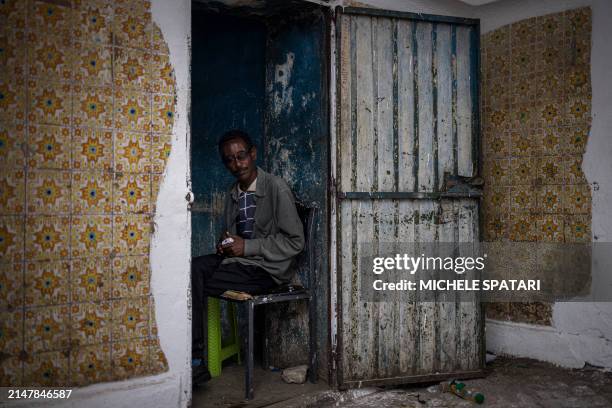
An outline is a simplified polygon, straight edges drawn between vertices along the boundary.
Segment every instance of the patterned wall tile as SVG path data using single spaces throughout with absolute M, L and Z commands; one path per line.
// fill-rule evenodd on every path
M 0 310 L 14 309 L 23 305 L 23 273 L 24 263 L 4 263 L 3 261 L 0 265 Z
M 22 310 L 19 309 L 15 310 L 0 312 L 0 351 L 4 354 L 16 356 L 19 354 L 22 349 L 23 335 L 23 321 L 24 316 Z
M 28 259 L 35 260 L 48 260 L 63 259 L 69 256 L 69 243 L 70 221 L 69 217 L 51 216 L 29 216 L 26 221 L 25 246 L 25 255 Z
M 125 130 L 147 131 L 151 131 L 151 96 L 147 93 L 133 91 L 129 92 L 124 90 L 117 90 L 115 93 L 115 124 L 117 128 Z
M 153 113 L 152 117 L 153 131 L 164 133 L 171 133 L 173 128 L 175 111 L 174 112 L 175 102 L 175 96 L 171 95 L 161 95 L 157 94 L 153 96 Z
M 113 207 L 115 213 L 149 213 L 151 210 L 150 202 L 151 194 L 151 178 L 149 174 L 116 173 L 115 177 L 114 188 Z
M 510 211 L 515 212 L 534 212 L 537 207 L 537 200 L 532 187 L 528 185 L 515 185 L 510 188 L 511 193 L 510 196 Z M 500 208 L 499 210 L 504 210 Z
M 112 39 L 111 33 L 112 21 L 112 9 L 108 3 L 106 7 L 95 4 L 91 4 L 91 2 L 84 1 L 77 5 L 74 13 L 75 19 L 75 24 L 73 28 L 73 35 L 76 40 L 85 42 L 103 44 L 110 44 Z
M 28 91 L 29 109 L 28 120 L 40 124 L 69 125 L 71 120 L 72 100 L 71 87 L 67 84 L 48 83 L 34 80 L 28 80 Z
M 152 48 L 155 53 L 165 54 L 169 54 L 169 49 L 167 44 L 164 40 L 160 28 L 155 24 L 154 24 L 151 31 L 152 41 Z
M 0 3 L 0 23 L 2 23 L 0 26 L 5 28 L 12 27 L 21 31 L 25 29 L 25 22 L 27 7 L 27 2 L 22 0 L 5 0 Z
M 541 137 L 541 130 L 532 128 L 525 129 L 519 129 L 510 132 L 510 149 L 512 156 L 533 156 L 538 154 L 539 150 L 538 141 Z
M 111 128 L 113 125 L 113 100 L 111 88 L 96 88 L 88 87 L 88 88 L 77 86 L 74 90 L 74 123 L 78 126 L 82 126 L 104 128 Z
M 562 165 L 564 176 L 565 176 L 567 184 L 582 184 L 587 183 L 585 175 L 582 169 L 583 156 L 579 155 L 567 155 L 563 157 Z
M 66 213 L 70 213 L 71 178 L 71 174 L 67 172 L 55 170 L 37 170 L 28 173 L 27 182 L 27 187 L 28 203 L 27 208 L 29 213 L 47 214 Z
M 24 170 L 16 169 L 3 169 L 3 171 L 0 175 L 0 214 L 15 214 L 15 215 L 24 213 L 25 207 L 25 174 Z
M 113 61 L 114 83 L 116 87 L 124 89 L 132 89 L 140 91 L 151 91 L 151 54 L 141 50 L 115 47 Z
M 564 223 L 564 228 L 565 242 L 572 243 L 587 243 L 592 242 L 591 225 L 591 215 L 571 215 L 566 217 Z
M 74 75 L 77 82 L 89 85 L 102 86 L 110 86 L 112 83 L 112 64 L 111 47 L 92 44 L 86 44 L 78 43 L 75 45 L 74 64 Z
M 561 126 L 552 126 L 550 127 L 545 127 L 540 135 L 538 142 L 539 148 L 539 152 L 543 155 L 548 155 L 557 156 L 563 154 L 563 147 L 565 142 L 566 136 L 566 128 Z
M 13 216 L 0 216 L 0 261 L 5 262 L 9 262 L 13 261 L 18 262 L 22 260 L 24 256 L 24 231 L 25 225 L 23 217 Z
M 174 94 L 175 90 L 175 83 L 174 72 L 170 63 L 170 59 L 169 55 L 161 54 L 152 54 L 151 75 L 152 89 L 154 93 Z
M 28 262 L 25 267 L 25 302 L 26 306 L 36 306 L 60 304 L 68 303 L 69 299 L 70 265 L 68 261 L 59 261 L 57 262 Z
M 0 121 L 0 167 L 6 168 L 9 167 L 16 167 L 21 168 L 25 166 L 25 128 L 23 124 L 16 124 Z
M 527 185 L 531 185 L 535 182 L 537 168 L 535 159 L 531 157 L 518 157 L 510 159 L 510 175 L 512 186 Z
M 24 384 L 31 386 L 53 386 L 64 387 L 68 385 L 69 377 L 69 365 L 67 353 L 56 351 L 30 355 L 25 361 L 24 370 Z
M 563 143 L 564 153 L 570 155 L 582 155 L 586 150 L 586 146 L 590 130 L 590 126 L 584 123 L 577 123 L 564 129 L 563 133 L 564 137 Z
M 538 237 L 538 241 L 545 242 L 564 242 L 564 217 L 560 215 L 539 215 L 536 219 Z
M 71 142 L 71 133 L 68 127 L 37 125 L 32 124 L 28 126 L 28 165 L 33 168 L 62 169 L 69 169 L 71 164 L 71 154 L 70 150 Z
M 149 340 L 150 366 L 150 370 L 155 373 L 164 372 L 168 364 L 165 356 L 162 350 L 159 339 L 158 337 L 154 337 Z
M 72 175 L 72 211 L 76 214 L 110 214 L 112 211 L 111 201 L 112 197 L 112 174 L 100 172 L 74 172 Z
M 9 387 L 22 386 L 23 384 L 22 373 L 23 375 L 22 365 L 22 361 L 17 357 L 8 357 L 0 361 L 0 386 Z
M 537 238 L 536 217 L 528 213 L 521 213 L 517 212 L 511 214 L 509 220 L 509 236 L 510 240 L 518 242 L 535 242 Z
M 77 257 L 110 256 L 112 249 L 112 226 L 111 222 L 112 216 L 108 215 L 89 215 L 85 216 L 72 216 L 71 240 L 72 256 Z
M 126 7 L 118 7 L 115 11 L 115 15 L 113 31 L 116 44 L 123 47 L 149 49 L 151 46 L 151 19 L 150 12 L 146 12 L 138 13 Z
M 114 152 L 115 160 L 115 170 L 118 172 L 137 172 L 142 173 L 151 171 L 151 162 L 150 158 L 151 144 L 151 138 L 150 134 L 146 133 L 117 132 L 115 136 Z
M 545 185 L 537 190 L 537 195 L 538 209 L 546 214 L 558 214 L 563 212 L 564 208 L 564 202 L 565 198 L 564 187 L 561 185 Z
M 112 333 L 113 341 L 125 340 L 129 339 L 145 337 L 149 335 L 149 297 L 141 297 L 139 298 L 128 298 L 117 300 L 112 302 Z
M 80 386 L 98 382 L 109 381 L 111 378 L 111 344 L 98 345 L 81 347 L 76 348 L 71 351 L 71 383 Z
M 39 78 L 49 81 L 69 81 L 73 79 L 73 69 L 74 53 L 70 38 L 54 37 L 50 37 L 44 33 L 30 33 L 28 36 L 28 44 L 31 45 L 28 49 L 29 71 L 30 77 Z
M 538 178 L 545 184 L 562 184 L 565 180 L 565 171 L 563 165 L 564 161 L 562 156 L 543 156 L 538 159 L 536 169 Z
M 145 296 L 149 293 L 150 287 L 150 267 L 148 257 L 144 256 L 128 256 L 124 257 L 116 257 L 113 261 L 113 270 L 112 274 L 113 290 L 113 297 L 119 298 Z
M 565 187 L 564 196 L 564 210 L 569 214 L 590 214 L 591 210 L 591 195 L 590 186 L 586 183 L 581 185 L 570 185 Z
M 14 78 L 0 78 L 0 120 L 10 123 L 17 121 L 23 121 L 25 117 L 26 85 L 24 79 L 20 77 Z
M 157 134 L 153 134 L 152 139 L 151 159 L 152 171 L 155 173 L 161 173 L 165 167 L 170 155 L 172 142 L 172 135 Z
M 114 217 L 113 226 L 113 249 L 117 255 L 137 255 L 146 254 L 149 249 L 151 229 L 150 220 L 150 216 L 146 215 L 122 215 Z
M 95 258 L 90 257 L 81 259 L 73 259 L 71 262 L 71 278 L 72 302 L 96 301 L 109 300 L 111 293 L 111 260 L 108 258 Z
M 73 11 L 71 7 L 62 4 L 39 0 L 33 0 L 31 3 L 28 15 L 30 27 L 30 29 L 49 35 L 53 35 L 66 37 L 70 37 L 73 24 Z
M 149 350 L 148 343 L 145 338 L 144 340 L 139 340 L 113 343 L 112 356 L 112 374 L 114 379 L 123 379 L 144 374 L 148 372 Z
M 25 350 L 29 353 L 36 353 L 44 351 L 52 351 L 61 350 L 69 346 L 69 335 L 70 321 L 69 306 L 63 305 L 61 306 L 53 306 L 32 308 L 26 309 L 25 316 L 25 327 L 24 340 Z
M 111 307 L 110 302 L 101 302 L 99 303 L 79 303 L 71 305 L 71 339 L 73 344 L 78 346 L 97 344 L 109 342 L 111 338 Z
M 4 32 L 0 32 L 0 77 L 8 79 L 15 77 L 23 77 L 26 57 L 26 49 L 24 46 L 23 34 L 12 30 L 7 30 Z
M 74 136 L 72 145 L 73 165 L 75 169 L 88 170 L 102 170 L 111 171 L 113 158 L 113 135 L 112 131 L 87 128 L 76 128 L 74 131 Z

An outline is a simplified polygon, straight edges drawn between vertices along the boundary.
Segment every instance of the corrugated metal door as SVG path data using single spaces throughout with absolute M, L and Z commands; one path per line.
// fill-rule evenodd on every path
M 450 196 L 442 191 L 444 173 L 471 177 L 477 173 L 479 121 L 478 115 L 479 21 L 474 20 L 349 8 L 337 12 L 337 91 L 336 202 L 336 227 L 338 311 L 337 366 L 340 387 L 364 386 L 368 384 L 416 382 L 458 375 L 464 378 L 482 373 L 484 352 L 482 308 L 475 298 L 453 302 L 418 302 L 415 297 L 406 302 L 407 293 L 399 293 L 395 302 L 368 302 L 360 289 L 362 278 L 372 271 L 360 270 L 360 257 L 365 245 L 381 245 L 385 242 L 478 242 L 478 199 L 462 195 Z

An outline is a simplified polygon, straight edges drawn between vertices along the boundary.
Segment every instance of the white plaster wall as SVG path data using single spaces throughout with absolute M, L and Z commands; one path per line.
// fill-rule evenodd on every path
M 97 384 L 75 389 L 69 400 L 46 401 L 41 403 L 23 401 L 10 406 L 42 406 L 120 408 L 132 408 L 139 407 L 156 408 L 187 407 L 191 399 L 191 330 L 189 296 L 190 247 L 191 225 L 185 197 L 189 189 L 189 154 L 190 62 L 191 0 L 152 0 L 152 18 L 160 27 L 169 46 L 171 63 L 175 71 L 177 90 L 177 102 L 171 154 L 168 161 L 158 197 L 155 221 L 155 233 L 152 239 L 150 258 L 152 271 L 151 288 L 156 307 L 156 318 L 161 345 L 169 364 L 169 371 L 159 375 L 118 382 Z
M 592 228 L 594 242 L 609 246 L 612 241 L 612 154 L 612 83 L 609 79 L 612 69 L 612 54 L 609 41 L 612 36 L 612 0 L 503 0 L 499 2 L 475 8 L 475 17 L 481 18 L 481 29 L 483 33 L 517 21 L 532 17 L 590 5 L 593 14 L 591 67 L 593 120 L 583 166 L 588 182 L 599 187 L 592 190 Z M 581 367 L 586 363 L 612 369 L 612 303 L 572 303 L 556 303 L 553 308 L 552 328 L 504 322 L 487 321 L 487 347 L 490 351 L 539 359 L 569 367 Z M 612 286 L 612 251 L 595 247 L 592 259 L 592 291 L 609 291 Z

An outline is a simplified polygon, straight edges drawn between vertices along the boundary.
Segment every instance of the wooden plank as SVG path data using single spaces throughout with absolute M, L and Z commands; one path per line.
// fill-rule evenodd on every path
M 375 81 L 376 143 L 377 147 L 376 152 L 377 191 L 395 191 L 395 165 L 393 107 L 393 75 L 394 65 L 393 23 L 391 19 L 385 18 L 375 18 L 373 26 L 373 54 Z M 377 371 L 379 376 L 388 377 L 394 372 L 396 366 L 398 347 L 396 332 L 397 318 L 395 301 L 398 293 L 394 293 L 385 297 L 384 301 L 372 305 L 377 309 L 378 317 L 377 321 L 378 339 L 378 359 Z M 378 243 L 378 253 L 382 255 L 388 255 L 388 243 L 395 242 L 395 203 L 391 200 L 378 200 L 373 203 L 377 222 L 375 228 L 376 234 L 373 244 Z M 365 275 L 371 271 L 363 271 Z
M 437 28 L 436 45 L 436 51 L 434 57 L 437 76 L 436 86 L 437 94 L 436 108 L 437 114 L 436 122 L 437 126 L 438 154 L 438 188 L 442 190 L 443 184 L 443 176 L 445 172 L 453 174 L 454 168 L 453 136 L 452 131 L 452 71 L 451 48 L 451 25 L 438 24 Z
M 459 333 L 459 340 L 458 345 L 460 352 L 458 360 L 459 368 L 463 370 L 467 370 L 474 365 L 474 357 L 475 342 L 477 334 L 476 328 L 479 324 L 475 321 L 479 306 L 475 302 L 475 297 L 473 293 L 469 292 L 460 292 L 459 315 L 461 320 Z M 477 214 L 473 200 L 461 200 L 458 204 L 458 219 L 459 243 L 473 243 L 475 238 L 474 229 L 475 215 Z M 461 255 L 466 256 L 466 251 L 462 248 Z M 468 277 L 472 275 L 466 273 Z
M 338 152 L 338 171 L 339 183 L 341 191 L 352 191 L 352 166 L 353 148 L 351 136 L 353 123 L 352 120 L 352 93 L 351 95 L 353 76 L 352 78 L 351 59 L 351 18 L 347 16 L 343 16 L 341 20 L 340 59 L 340 96 L 340 114 Z
M 353 362 L 357 360 L 356 355 L 355 343 L 358 335 L 353 329 L 353 322 L 355 321 L 358 308 L 359 297 L 351 295 L 359 292 L 357 284 L 356 274 L 359 272 L 353 263 L 354 259 L 353 248 L 355 240 L 353 236 L 353 203 L 350 201 L 342 201 L 340 204 L 340 220 L 339 224 L 342 229 L 341 234 L 339 234 L 339 245 L 340 249 L 339 258 L 340 274 L 341 272 L 342 292 L 340 298 L 342 306 L 342 367 L 345 378 L 350 378 L 350 374 L 353 370 Z
M 473 110 L 472 101 L 470 66 L 470 49 L 471 45 L 470 38 L 470 27 L 464 27 L 460 26 L 456 28 L 457 52 L 456 60 L 457 78 L 457 94 L 456 117 L 457 128 L 458 158 L 458 175 L 465 176 L 473 176 L 472 144 L 472 114 Z
M 358 298 L 358 312 L 354 323 L 357 327 L 358 338 L 354 345 L 356 352 L 360 357 L 358 362 L 356 362 L 356 372 L 354 373 L 357 379 L 375 378 L 379 376 L 377 371 L 378 365 L 378 307 L 375 303 L 361 299 L 362 288 L 359 292 L 352 294 Z M 356 256 L 358 268 L 360 256 L 368 256 L 371 252 L 372 239 L 374 234 L 374 215 L 372 206 L 372 202 L 360 202 L 353 204 L 357 207 L 356 238 Z M 358 287 L 368 281 L 367 279 L 362 282 L 362 278 L 370 271 L 358 270 L 355 278 L 359 281 Z
M 421 301 L 418 303 L 419 315 L 420 356 L 418 371 L 422 374 L 435 372 L 436 341 L 435 340 L 437 323 L 436 316 L 436 306 L 434 302 L 428 301 Z M 418 242 L 424 244 L 422 248 L 427 248 L 427 243 L 432 243 L 436 241 L 436 227 L 433 222 L 433 218 L 436 204 L 432 201 L 421 201 L 419 204 L 419 212 L 420 214 L 418 226 Z M 417 272 L 421 278 L 426 278 L 428 272 Z M 423 252 L 421 250 L 416 252 L 415 257 Z
M 412 26 L 414 23 L 402 19 L 398 23 L 397 45 L 398 55 L 397 82 L 398 94 L 398 163 L 399 176 L 398 181 L 398 191 L 415 191 L 414 186 L 416 181 L 414 175 L 414 163 L 415 159 L 414 150 L 415 135 L 414 130 L 414 111 L 415 107 L 414 92 L 413 47 Z
M 419 191 L 433 191 L 434 183 L 434 157 L 433 153 L 434 135 L 433 98 L 432 57 L 432 29 L 433 27 L 431 23 L 418 23 L 416 33 L 417 37 L 418 71 L 417 75 L 418 81 L 417 85 L 418 89 L 418 153 L 419 151 L 418 185 Z
M 356 67 L 356 120 L 357 138 L 356 142 L 357 160 L 359 164 L 359 170 L 356 175 L 356 191 L 373 191 L 373 175 L 374 165 L 373 160 L 374 132 L 373 115 L 374 109 L 373 90 L 372 33 L 372 17 L 358 17 L 353 21 L 356 25 L 356 50 L 354 63 Z

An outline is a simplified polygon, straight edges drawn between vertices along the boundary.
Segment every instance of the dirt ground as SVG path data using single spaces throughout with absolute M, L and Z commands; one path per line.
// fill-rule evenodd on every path
M 194 390 L 193 407 L 243 407 L 247 408 L 264 407 L 284 408 L 311 407 L 329 408 L 336 407 L 366 408 L 393 407 L 411 408 L 442 407 L 468 407 L 477 405 L 451 394 L 440 392 L 438 384 L 429 384 L 391 388 L 373 388 L 343 392 L 327 390 L 325 383 L 296 385 L 283 383 L 278 372 L 272 372 L 261 369 L 255 374 L 255 400 L 247 402 L 242 400 L 242 389 L 243 371 L 241 366 L 225 368 L 222 376 L 207 383 L 204 387 Z M 499 357 L 487 366 L 486 378 L 464 381 L 469 387 L 485 395 L 484 407 L 552 407 L 556 408 L 593 407 L 612 407 L 612 373 L 591 367 L 577 370 L 562 369 L 549 364 L 527 359 L 503 358 Z

